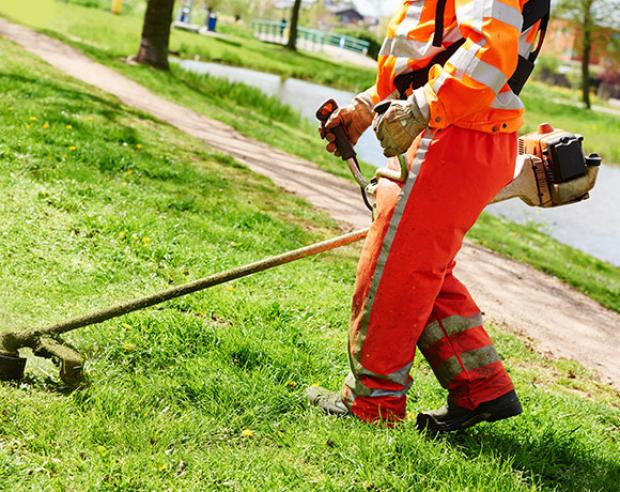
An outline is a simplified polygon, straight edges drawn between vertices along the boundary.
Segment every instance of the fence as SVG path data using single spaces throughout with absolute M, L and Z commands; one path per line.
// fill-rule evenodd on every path
M 322 49 L 323 46 L 332 46 L 358 53 L 366 56 L 370 45 L 367 41 L 345 35 L 318 30 L 302 28 L 298 28 L 298 41 L 303 48 L 317 51 Z M 252 22 L 254 36 L 262 40 L 281 44 L 285 44 L 288 38 L 288 30 L 287 23 L 279 21 L 271 21 L 257 20 Z

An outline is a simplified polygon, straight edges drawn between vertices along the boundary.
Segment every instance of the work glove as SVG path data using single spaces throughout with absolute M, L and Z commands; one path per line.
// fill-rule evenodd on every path
M 337 109 L 332 114 L 325 124 L 319 128 L 319 132 L 322 138 L 328 140 L 327 151 L 336 155 L 340 156 L 335 143 L 336 135 L 328 130 L 337 126 L 342 125 L 349 141 L 352 145 L 356 144 L 362 134 L 371 126 L 374 115 L 371 93 L 374 89 L 374 87 L 355 96 L 351 104 Z
M 375 116 L 373 126 L 374 130 L 386 157 L 392 157 L 406 152 L 412 144 L 415 138 L 427 127 L 429 120 L 429 112 L 423 92 L 416 91 L 405 100 L 392 100 L 388 109 L 384 112 Z M 378 108 L 385 103 L 380 103 L 374 108 Z

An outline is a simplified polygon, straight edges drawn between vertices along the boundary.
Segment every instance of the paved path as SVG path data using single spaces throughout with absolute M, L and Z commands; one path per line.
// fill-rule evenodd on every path
M 599 373 L 602 379 L 620 388 L 620 315 L 605 309 L 589 298 L 561 282 L 526 265 L 509 260 L 468 242 L 459 256 L 458 274 L 469 287 L 488 318 L 534 339 L 539 350 L 574 359 Z M 53 39 L 0 19 L 0 35 L 12 40 L 62 71 L 114 95 L 126 104 L 151 114 L 202 140 L 211 147 L 234 156 L 254 171 L 270 178 L 285 190 L 298 194 L 314 205 L 325 210 L 338 220 L 356 227 L 368 226 L 369 218 L 361 203 L 357 190 L 353 184 L 320 170 L 313 164 L 246 138 L 230 127 L 160 97 L 114 71 L 89 59 L 79 52 Z

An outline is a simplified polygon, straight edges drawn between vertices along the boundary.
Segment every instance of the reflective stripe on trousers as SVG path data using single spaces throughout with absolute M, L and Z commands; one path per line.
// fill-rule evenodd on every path
M 418 340 L 442 384 L 450 390 L 450 397 L 459 405 L 472 408 L 481 402 L 490 400 L 512 389 L 512 385 L 488 336 L 482 328 L 478 309 L 465 289 L 452 274 L 453 260 L 461 246 L 464 235 L 474 223 L 484 207 L 512 177 L 516 153 L 516 135 L 498 134 L 494 135 L 455 127 L 436 132 L 427 129 L 410 150 L 411 174 L 403 185 L 381 178 L 377 192 L 377 214 L 360 256 L 353 300 L 349 341 L 350 374 L 345 381 L 342 394 L 354 414 L 365 420 L 402 418 L 405 414 L 405 394 L 413 382 L 409 374 Z

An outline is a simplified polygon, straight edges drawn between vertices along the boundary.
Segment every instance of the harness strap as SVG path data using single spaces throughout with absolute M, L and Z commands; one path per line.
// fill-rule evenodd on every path
M 522 11 L 523 21 L 522 32 L 527 30 L 540 20 L 549 17 L 551 4 L 550 0 L 529 0 L 524 6 Z
M 435 17 L 435 30 L 432 45 L 436 47 L 441 47 L 442 45 L 444 30 L 444 16 L 447 0 L 437 0 L 436 10 Z

